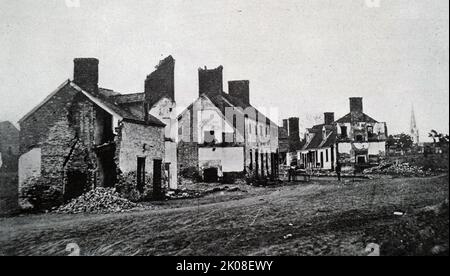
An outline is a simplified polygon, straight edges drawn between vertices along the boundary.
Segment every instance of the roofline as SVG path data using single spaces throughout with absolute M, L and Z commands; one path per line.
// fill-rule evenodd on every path
M 122 116 L 118 114 L 105 105 L 94 96 L 84 90 L 74 83 L 70 81 L 70 84 L 73 88 L 82 93 L 90 100 L 113 116 L 117 117 L 120 121 L 124 121 L 145 125 L 151 125 L 160 127 L 164 127 L 167 126 L 163 123 L 155 123 L 142 121 L 129 118 L 125 118 Z
M 60 85 L 43 100 L 30 111 L 23 116 L 18 122 L 20 124 L 35 112 L 39 109 L 48 101 L 57 93 L 68 84 L 71 82 L 69 78 L 68 80 L 65 81 Z
M 106 111 L 112 115 L 116 117 L 120 120 L 123 120 L 123 117 L 118 114 L 99 101 L 98 99 L 87 92 L 74 83 L 75 82 L 70 81 L 70 86 L 72 87 L 83 94 L 90 100 L 100 107 L 101 108 Z

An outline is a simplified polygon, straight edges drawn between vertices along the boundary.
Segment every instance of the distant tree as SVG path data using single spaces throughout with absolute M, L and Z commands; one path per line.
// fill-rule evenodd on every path
M 441 147 L 445 146 L 449 144 L 449 135 L 447 134 L 440 133 L 435 130 L 431 130 L 429 134 L 429 137 L 433 139 L 433 144 Z
M 432 130 L 430 131 L 428 136 L 433 139 L 433 143 L 436 144 L 436 141 L 439 134 L 438 133 L 436 130 Z
M 400 150 L 405 152 L 411 149 L 412 149 L 413 143 L 414 143 L 412 137 L 409 135 L 403 133 L 401 134 L 393 135 L 389 135 L 389 136 L 386 142 L 388 149 L 395 149 Z

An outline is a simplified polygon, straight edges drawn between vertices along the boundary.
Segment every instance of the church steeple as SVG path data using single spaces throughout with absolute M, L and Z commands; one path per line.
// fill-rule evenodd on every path
M 419 130 L 417 126 L 414 109 L 414 106 L 412 106 L 411 113 L 410 130 L 410 134 L 413 140 L 414 144 L 419 144 Z

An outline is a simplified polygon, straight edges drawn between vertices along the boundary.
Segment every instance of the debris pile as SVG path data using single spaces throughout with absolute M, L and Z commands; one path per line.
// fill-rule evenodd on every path
M 383 163 L 378 166 L 374 167 L 364 170 L 363 174 L 378 174 L 393 175 L 407 177 L 425 177 L 434 175 L 431 169 L 426 170 L 421 167 L 414 166 L 407 163 L 392 164 L 390 163 Z
M 55 210 L 56 213 L 72 214 L 83 213 L 117 213 L 136 210 L 144 207 L 140 205 L 123 198 L 121 198 L 114 188 L 96 188 L 84 194 L 79 197 L 74 199 L 68 203 L 60 207 Z
M 204 194 L 199 191 L 193 190 L 184 189 L 182 190 L 173 190 L 166 192 L 166 198 L 169 199 L 189 199 L 202 197 L 203 195 Z
M 219 186 L 221 187 L 206 188 L 208 189 L 192 190 L 187 189 L 177 190 L 172 190 L 167 192 L 166 194 L 166 198 L 169 199 L 182 199 L 197 198 L 202 197 L 206 195 L 211 194 L 223 192 L 242 192 L 246 193 L 247 191 L 243 190 L 240 188 L 236 186 L 232 187 L 226 186 Z

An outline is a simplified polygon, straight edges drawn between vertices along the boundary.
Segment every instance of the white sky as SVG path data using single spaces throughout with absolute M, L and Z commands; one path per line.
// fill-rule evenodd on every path
M 310 119 L 327 111 L 334 111 L 337 118 L 346 114 L 349 108 L 348 96 L 364 96 L 364 111 L 378 120 L 387 122 L 390 133 L 408 132 L 411 108 L 413 104 L 423 140 L 430 129 L 449 133 L 449 2 L 445 0 L 381 0 L 379 8 L 369 8 L 364 0 L 267 0 L 210 0 L 146 1 L 130 0 L 80 0 L 80 8 L 69 8 L 64 0 L 0 0 L 0 120 L 17 121 L 65 80 L 72 77 L 73 57 L 96 57 L 100 59 L 100 86 L 125 93 L 143 92 L 145 75 L 151 73 L 159 60 L 170 54 L 176 59 L 176 100 L 180 106 L 186 106 L 198 96 L 198 67 L 224 65 L 224 87 L 227 92 L 226 81 L 234 79 L 250 79 L 251 101 L 256 107 L 279 108 L 280 117 L 299 116 L 305 128 L 314 122 Z

